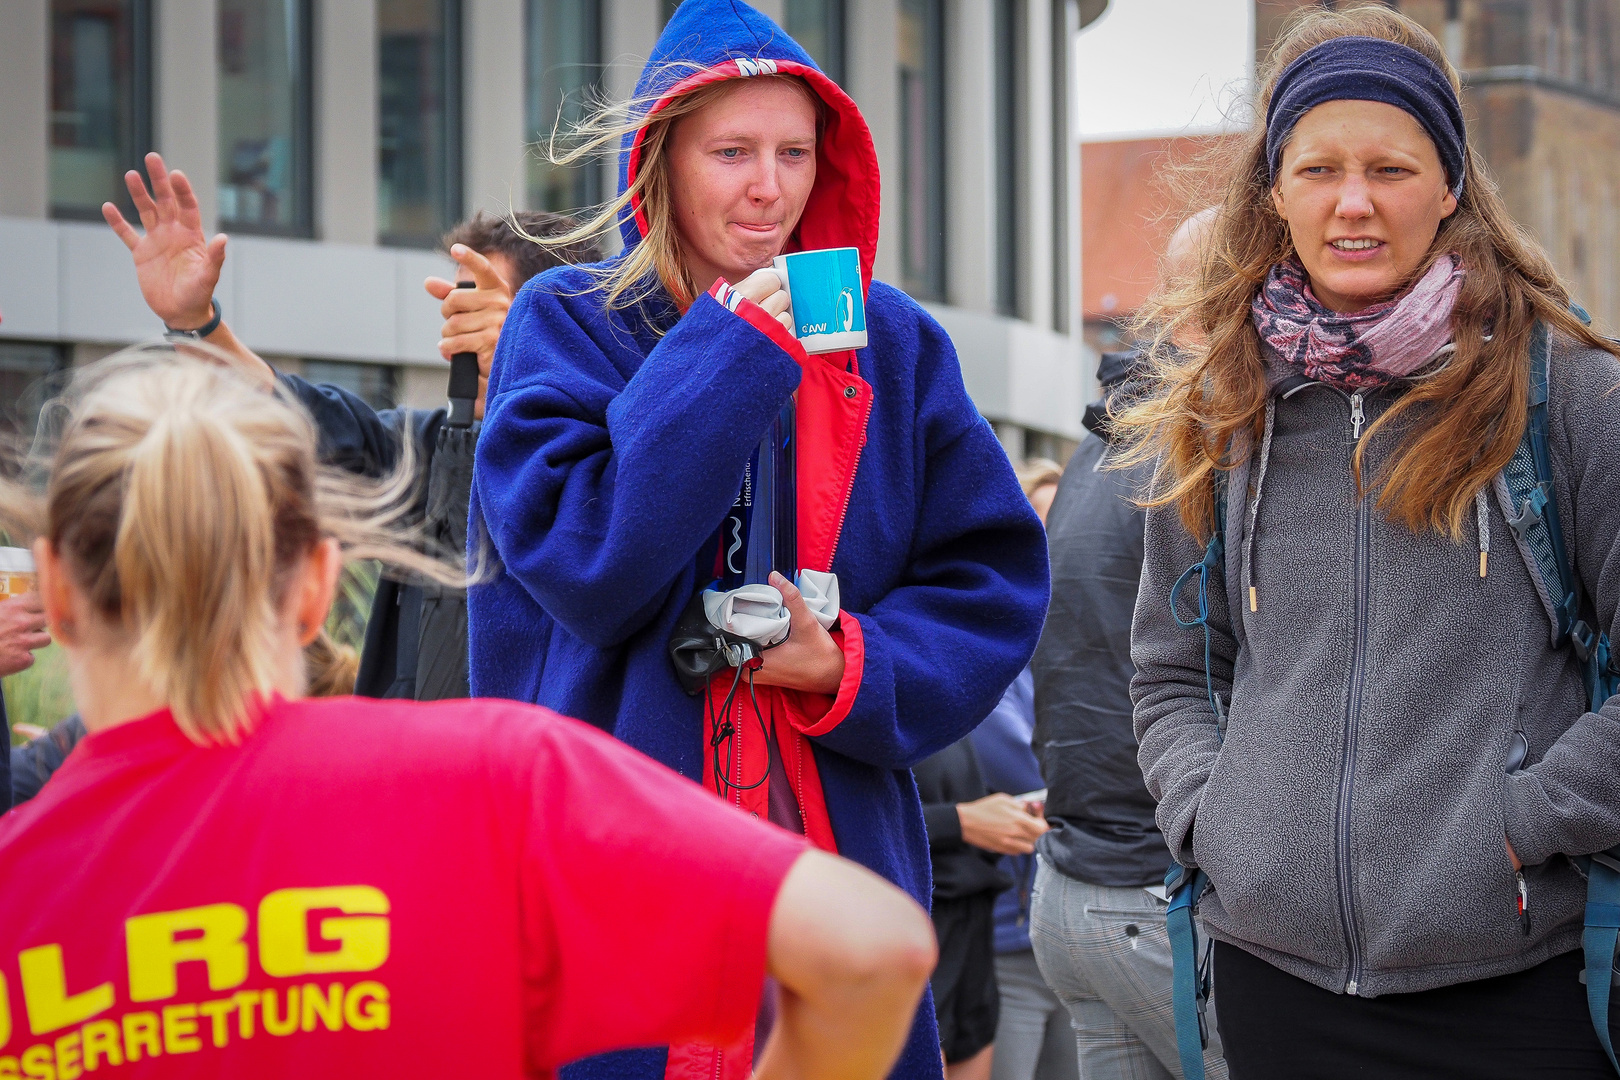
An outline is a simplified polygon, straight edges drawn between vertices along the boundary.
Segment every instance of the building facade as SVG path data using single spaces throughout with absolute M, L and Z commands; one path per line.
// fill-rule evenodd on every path
M 447 227 L 475 210 L 574 209 L 608 198 L 616 181 L 613 164 L 556 169 L 535 149 L 557 122 L 581 116 L 593 94 L 626 95 L 677 0 L 6 0 L 0 7 L 0 252 L 0 391 L 15 390 L 45 370 L 87 360 L 162 331 L 140 300 L 126 250 L 99 219 L 103 200 L 130 205 L 119 177 L 152 148 L 194 181 L 207 227 L 231 235 L 218 300 L 241 338 L 285 369 L 348 385 L 378 404 L 434 405 L 443 400 L 447 367 L 436 357 L 438 310 L 420 283 L 449 266 L 433 245 Z M 933 311 L 958 344 L 966 385 L 1013 455 L 1059 453 L 1076 437 L 1092 374 L 1079 334 L 1078 147 L 1069 130 L 1073 35 L 1107 5 L 1096 0 L 758 0 L 858 102 L 871 126 L 885 180 L 877 276 L 901 285 Z

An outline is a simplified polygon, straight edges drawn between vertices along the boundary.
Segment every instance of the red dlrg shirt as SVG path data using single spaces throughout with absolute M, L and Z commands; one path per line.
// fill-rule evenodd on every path
M 608 1049 L 694 1040 L 725 1044 L 753 1024 L 774 895 L 805 842 L 748 818 L 696 786 L 591 728 L 537 708 L 494 700 L 440 703 L 276 699 L 241 746 L 200 748 L 185 738 L 166 711 L 89 736 L 36 799 L 0 821 L 0 1078 L 165 1077 L 549 1076 L 561 1062 Z

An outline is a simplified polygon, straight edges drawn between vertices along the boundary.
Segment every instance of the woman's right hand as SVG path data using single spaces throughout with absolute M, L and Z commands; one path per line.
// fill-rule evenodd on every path
M 735 287 L 737 291 L 763 308 L 787 329 L 789 333 L 793 334 L 793 322 L 790 312 L 790 296 L 776 272 L 769 267 L 754 272 Z
M 130 170 L 124 178 L 146 234 L 142 237 L 111 202 L 102 204 L 103 217 L 132 253 L 142 294 L 148 306 L 167 326 L 184 330 L 202 327 L 212 319 L 211 303 L 225 258 L 226 235 L 217 233 L 211 240 L 204 236 L 198 201 L 188 180 L 180 171 L 169 173 L 159 153 L 147 153 L 145 160 L 152 187 L 150 195 L 138 172 Z
M 1043 819 L 1027 812 L 1024 805 L 1012 796 L 1004 793 L 996 793 L 971 802 L 956 804 L 961 825 L 963 842 L 981 849 L 1007 855 L 1025 855 L 1033 852 L 1035 840 L 1050 829 Z

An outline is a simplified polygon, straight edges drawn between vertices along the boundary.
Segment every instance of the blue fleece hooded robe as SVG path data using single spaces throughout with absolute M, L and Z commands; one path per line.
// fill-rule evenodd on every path
M 1034 651 L 1049 594 L 1045 537 L 994 434 L 967 396 L 952 342 L 932 318 L 902 292 L 870 278 L 877 240 L 879 177 L 869 131 L 854 104 L 776 24 L 737 0 L 685 0 L 667 25 L 637 86 L 637 99 L 661 103 L 710 81 L 778 74 L 801 76 L 825 103 L 814 188 L 787 250 L 853 246 L 861 252 L 869 346 L 857 352 L 808 357 L 780 324 L 721 282 L 679 314 L 666 296 L 609 314 L 590 268 L 561 267 L 535 278 L 515 299 L 495 356 L 471 499 L 471 542 L 488 537 L 501 571 L 468 596 L 472 692 L 537 703 L 605 728 L 630 745 L 700 783 L 707 769 L 703 699 L 683 694 L 666 651 L 670 630 L 692 597 L 713 578 L 717 529 L 736 497 L 749 456 L 789 395 L 799 393 L 799 536 L 801 565 L 834 570 L 840 583 L 845 677 L 836 697 L 781 691 L 780 730 L 801 741 L 818 790 L 800 791 L 809 838 L 873 869 L 927 906 L 931 889 L 928 843 L 910 765 L 960 738 L 988 713 Z M 594 1057 L 569 1068 L 568 1076 L 655 1080 L 664 1074 L 746 1075 L 747 1063 L 655 1049 Z M 921 1080 L 942 1075 L 932 1002 L 925 1000 L 893 1076 Z M 637 203 L 621 222 L 627 247 L 640 243 L 646 221 Z M 621 154 L 621 191 L 639 165 L 639 133 Z

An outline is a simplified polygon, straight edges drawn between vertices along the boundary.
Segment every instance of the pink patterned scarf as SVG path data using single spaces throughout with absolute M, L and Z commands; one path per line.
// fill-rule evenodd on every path
M 1252 317 L 1265 350 L 1313 379 L 1348 390 L 1381 386 L 1414 373 L 1452 339 L 1451 314 L 1461 287 L 1463 272 L 1454 255 L 1443 257 L 1402 296 L 1345 315 L 1327 309 L 1311 293 L 1302 265 L 1293 259 L 1274 265 L 1252 303 Z

